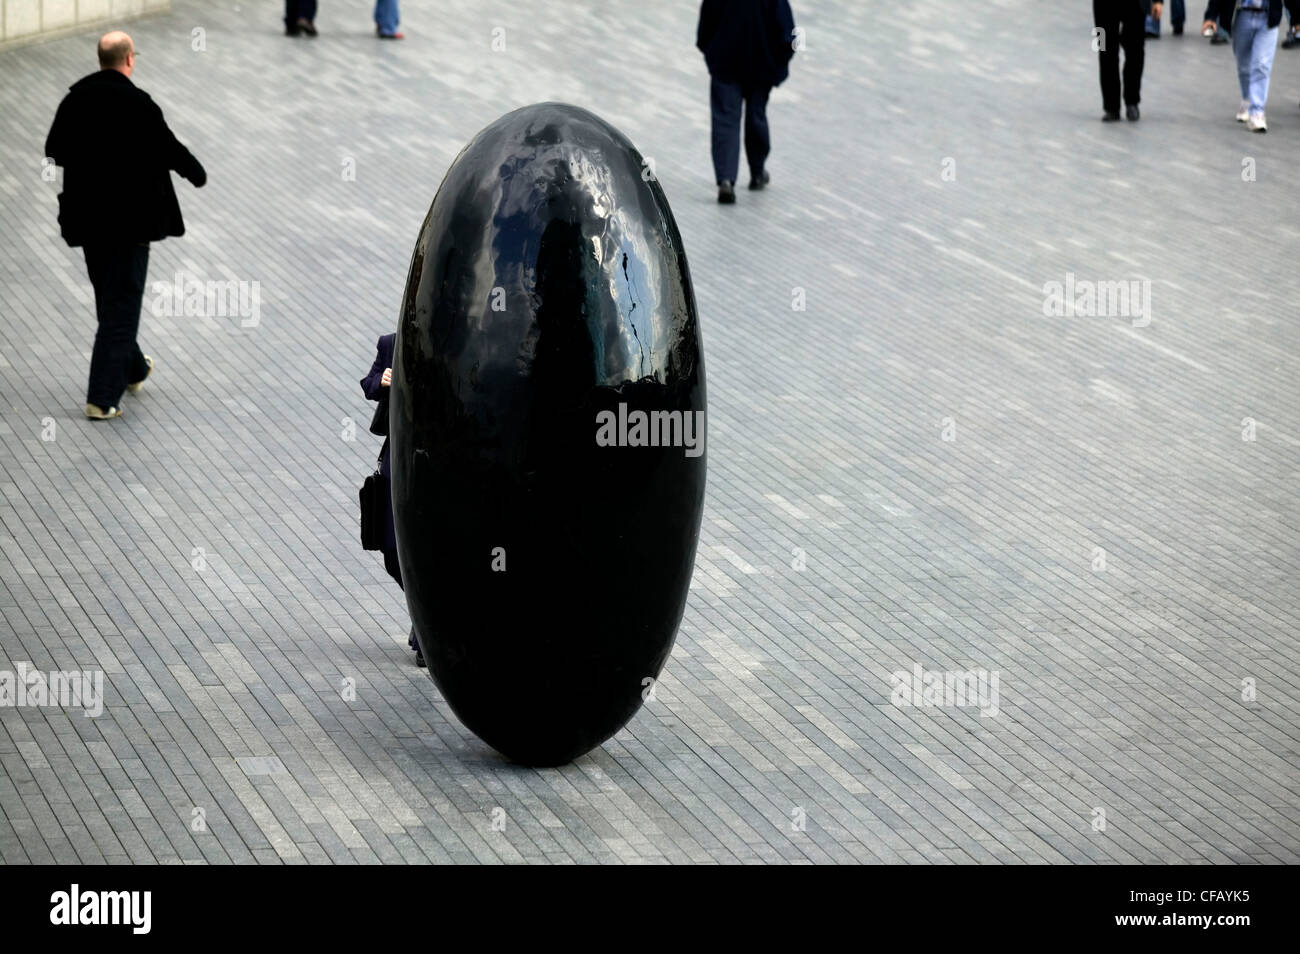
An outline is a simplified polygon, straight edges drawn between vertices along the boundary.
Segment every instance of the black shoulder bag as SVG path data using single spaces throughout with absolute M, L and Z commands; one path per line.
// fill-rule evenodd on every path
M 381 472 L 382 450 L 377 460 L 375 471 L 364 480 L 359 492 L 360 514 L 360 536 L 363 549 L 374 551 L 383 549 L 387 517 L 389 489 L 387 480 Z
M 370 432 L 379 436 L 388 436 L 389 393 L 385 392 L 379 399 L 369 428 Z

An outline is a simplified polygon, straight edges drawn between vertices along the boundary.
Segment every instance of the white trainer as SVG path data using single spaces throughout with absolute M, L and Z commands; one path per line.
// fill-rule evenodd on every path
M 114 406 L 106 408 L 102 408 L 96 405 L 89 403 L 85 403 L 85 410 L 86 417 L 92 420 L 110 420 L 122 416 L 122 412 L 118 407 Z
M 1259 133 L 1265 133 L 1267 129 L 1265 114 L 1262 112 L 1252 112 L 1247 121 L 1247 127 L 1249 131 Z
M 1242 100 L 1238 111 L 1236 115 L 1236 122 L 1246 123 L 1249 118 L 1250 108 L 1248 100 Z
M 147 365 L 146 375 L 140 381 L 127 384 L 126 389 L 129 393 L 138 394 L 142 389 L 145 381 L 149 376 L 154 368 L 154 359 L 148 355 L 143 355 Z

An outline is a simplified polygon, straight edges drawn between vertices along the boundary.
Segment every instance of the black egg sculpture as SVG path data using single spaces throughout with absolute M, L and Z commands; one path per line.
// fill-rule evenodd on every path
M 698 537 L 706 482 L 704 365 L 695 302 L 681 237 L 652 167 L 625 136 L 588 110 L 547 102 L 510 112 L 480 132 L 449 168 L 425 220 L 411 262 L 398 329 L 390 405 L 392 488 L 397 543 L 408 605 L 431 676 L 458 717 L 485 742 L 516 762 L 538 766 L 563 764 L 589 751 L 623 728 L 649 694 L 671 649 L 686 601 Z

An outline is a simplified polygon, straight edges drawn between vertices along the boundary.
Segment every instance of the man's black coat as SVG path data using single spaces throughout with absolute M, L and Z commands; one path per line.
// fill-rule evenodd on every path
M 64 188 L 59 197 L 59 220 L 64 239 L 73 247 L 98 242 L 149 242 L 184 234 L 184 225 L 169 171 L 174 170 L 200 188 L 206 181 L 206 171 L 194 156 L 175 138 L 154 100 L 118 70 L 104 69 L 85 77 L 72 86 L 59 107 L 45 145 L 46 155 L 64 168 Z
M 739 84 L 746 88 L 765 88 L 777 86 L 788 77 L 788 64 L 793 54 L 794 20 L 788 0 L 702 0 L 696 46 L 704 53 L 710 74 L 718 80 Z

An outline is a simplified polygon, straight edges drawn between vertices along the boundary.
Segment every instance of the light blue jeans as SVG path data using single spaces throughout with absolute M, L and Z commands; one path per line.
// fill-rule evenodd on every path
M 1233 20 L 1231 38 L 1233 44 L 1242 99 L 1249 102 L 1250 112 L 1264 112 L 1267 96 L 1271 69 L 1276 51 L 1278 27 L 1267 27 L 1268 13 L 1239 11 Z
M 376 0 L 374 19 L 380 31 L 385 34 L 392 34 L 398 31 L 399 17 L 398 0 Z

